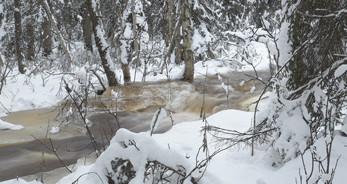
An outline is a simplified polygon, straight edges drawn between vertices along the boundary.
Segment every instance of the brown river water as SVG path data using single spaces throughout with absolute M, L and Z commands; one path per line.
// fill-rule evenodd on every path
M 211 76 L 207 78 L 205 87 L 205 79 L 197 79 L 191 84 L 179 81 L 150 83 L 137 83 L 126 86 L 121 86 L 114 89 L 119 95 L 117 102 L 117 116 L 120 127 L 135 132 L 149 131 L 150 123 L 155 111 L 160 107 L 173 111 L 174 124 L 180 123 L 186 121 L 198 120 L 200 117 L 200 113 L 203 101 L 203 92 L 205 88 L 205 111 L 207 116 L 219 111 L 228 108 L 242 110 L 253 110 L 248 106 L 253 102 L 249 99 L 258 95 L 265 85 L 258 82 L 254 83 L 254 81 L 246 82 L 251 79 L 247 77 L 242 73 L 232 73 L 234 74 L 223 75 L 224 83 L 230 86 L 229 101 L 227 101 L 225 93 L 220 86 L 217 76 Z M 25 128 L 19 131 L 4 130 L 0 131 L 0 182 L 9 179 L 31 175 L 41 172 L 46 172 L 63 166 L 54 154 L 42 145 L 36 138 L 45 143 L 49 148 L 53 147 L 47 137 L 51 138 L 53 146 L 56 150 L 60 158 L 67 166 L 76 163 L 77 159 L 83 157 L 95 151 L 92 145 L 84 127 L 80 124 L 71 123 L 67 125 L 55 120 L 55 118 L 59 112 L 52 107 L 50 108 L 14 112 L 5 117 L 0 118 L 4 121 L 15 124 L 23 125 Z M 119 127 L 113 115 L 100 110 L 100 101 L 115 111 L 115 101 L 107 90 L 100 98 L 92 99 L 90 104 L 94 107 L 94 112 L 87 118 L 93 122 L 93 126 L 90 129 L 97 143 L 100 148 L 106 147 L 108 143 Z M 172 125 L 170 117 L 166 117 L 161 122 L 155 133 L 162 133 L 170 129 Z M 60 131 L 54 134 L 46 133 L 50 126 L 60 126 Z M 259 74 L 265 81 L 269 79 L 269 72 L 260 72 Z M 256 85 L 256 91 L 252 94 L 247 93 L 253 85 Z M 245 85 L 239 87 L 239 82 L 246 81 Z M 248 73 L 252 75 L 252 71 Z

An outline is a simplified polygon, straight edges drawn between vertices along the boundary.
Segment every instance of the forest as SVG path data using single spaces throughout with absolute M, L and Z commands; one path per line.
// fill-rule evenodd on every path
M 344 172 L 347 166 L 347 1 L 343 0 L 0 0 L 0 174 L 0 184 L 88 183 L 203 184 L 217 183 L 272 184 L 284 183 L 307 184 L 343 184 L 346 180 Z

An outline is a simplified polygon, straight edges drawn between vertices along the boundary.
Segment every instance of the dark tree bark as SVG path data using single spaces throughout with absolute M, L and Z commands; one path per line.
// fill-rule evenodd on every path
M 85 4 L 83 4 L 83 12 L 82 14 L 83 18 L 82 22 L 83 28 L 83 35 L 85 43 L 87 48 L 85 48 L 91 52 L 93 52 L 92 36 L 91 25 L 90 15 L 88 9 L 87 5 Z
M 182 36 L 181 36 L 179 31 L 178 31 L 175 37 L 175 51 L 174 49 L 175 55 L 175 62 L 176 64 L 180 64 L 182 61 L 183 56 L 182 51 L 182 43 L 181 45 Z
M 0 67 L 3 67 L 4 66 L 4 62 L 3 62 L 1 54 L 0 55 Z M 1 90 L 0 89 L 0 91 L 1 91 Z
M 51 27 L 51 22 L 47 19 L 45 18 L 42 24 L 43 30 L 43 43 L 42 43 L 44 55 L 46 57 L 50 55 L 52 51 L 52 44 Z
M 34 38 L 33 31 L 33 27 L 30 23 L 28 24 L 27 25 L 27 34 L 29 39 L 28 42 L 28 48 L 27 59 L 29 60 L 33 60 L 34 55 L 35 57 L 34 46 Z
M 23 62 L 23 58 L 21 45 L 22 37 L 22 33 L 21 14 L 21 1 L 19 0 L 14 0 L 15 12 L 14 11 L 15 31 L 15 43 L 16 53 L 18 65 L 19 72 L 23 74 L 25 73 Z
M 124 84 L 127 84 L 131 82 L 131 79 L 129 69 L 129 65 L 127 64 L 123 64 L 122 62 L 122 69 L 124 77 Z

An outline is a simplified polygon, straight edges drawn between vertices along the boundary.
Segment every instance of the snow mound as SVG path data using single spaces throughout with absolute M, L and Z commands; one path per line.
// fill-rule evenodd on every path
M 160 164 L 160 165 L 171 169 L 176 172 L 166 179 L 178 181 L 178 178 L 182 179 L 181 175 L 185 175 L 186 171 L 190 171 L 193 165 L 189 160 L 182 155 L 171 149 L 160 145 L 151 137 L 149 136 L 147 132 L 137 133 L 133 133 L 125 129 L 120 129 L 112 140 L 110 145 L 105 152 L 102 153 L 95 163 L 89 167 L 84 167 L 85 174 L 79 170 L 76 172 L 69 175 L 58 182 L 58 184 L 72 183 L 78 180 L 78 183 L 90 184 L 99 183 L 108 183 L 109 179 L 111 179 L 116 182 L 137 184 L 140 183 L 154 183 L 154 181 L 158 181 L 158 174 L 162 174 L 162 170 L 156 170 L 152 164 Z
M 5 122 L 0 119 L 0 130 L 20 130 L 24 128 L 24 127 L 20 125 L 16 125 L 6 122 Z

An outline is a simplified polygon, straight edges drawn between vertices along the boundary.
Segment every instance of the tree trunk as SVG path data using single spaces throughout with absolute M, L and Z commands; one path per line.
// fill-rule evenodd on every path
M 35 43 L 34 32 L 33 24 L 34 22 L 33 17 L 33 13 L 30 8 L 27 13 L 29 15 L 28 22 L 27 20 L 26 24 L 27 44 L 27 59 L 31 61 L 32 61 L 35 55 L 34 48 L 34 41 Z
M 172 39 L 173 34 L 174 30 L 174 19 L 173 8 L 173 4 L 172 0 L 166 0 L 165 6 L 164 9 L 164 24 L 165 28 L 163 30 L 164 39 L 166 43 L 166 46 L 169 47 L 170 43 L 170 42 Z
M 16 53 L 18 64 L 18 68 L 20 73 L 24 74 L 25 72 L 23 62 L 23 56 L 21 52 L 22 51 L 21 46 L 22 33 L 21 16 L 21 1 L 19 0 L 14 0 L 14 4 L 15 8 L 14 12 L 15 30 L 15 43 Z
M 51 54 L 52 50 L 52 44 L 51 27 L 51 22 L 49 20 L 45 18 L 42 24 L 43 28 L 43 42 L 42 44 L 44 56 L 47 57 Z
M 96 44 L 98 48 L 99 53 L 102 63 L 105 72 L 108 80 L 109 86 L 117 86 L 118 82 L 115 76 L 113 65 L 111 58 L 108 51 L 108 46 L 106 41 L 103 35 L 103 26 L 99 15 L 93 7 L 92 4 L 96 6 L 97 4 L 95 0 L 86 0 L 86 2 L 90 15 L 92 22 L 93 30 Z
M 139 67 L 140 66 L 139 53 L 139 45 L 137 37 L 138 36 L 137 31 L 136 12 L 135 14 L 135 0 L 131 0 L 132 6 L 131 11 L 132 9 L 132 20 L 133 20 L 132 24 L 133 30 L 132 28 L 134 40 L 133 43 L 133 48 L 135 52 L 136 62 L 136 67 Z
M 83 18 L 82 22 L 83 28 L 83 35 L 85 43 L 87 48 L 85 48 L 91 52 L 93 52 L 93 48 L 92 39 L 91 30 L 90 15 L 87 7 L 86 4 L 83 4 Z
M 178 31 L 175 36 L 175 51 L 174 49 L 175 55 L 175 62 L 178 66 L 182 61 L 182 55 L 183 57 L 182 50 L 182 45 L 181 43 L 182 37 L 180 33 L 180 31 Z
M 173 4 L 173 0 L 166 0 L 166 3 L 164 9 L 164 24 L 165 28 L 163 30 L 164 39 L 167 47 L 169 47 L 171 43 L 172 44 L 174 45 L 173 49 L 169 49 L 169 57 L 174 51 L 175 55 L 175 62 L 176 64 L 180 64 L 182 60 L 182 46 L 180 43 L 182 39 L 180 32 L 181 31 L 175 31 L 175 17 Z
M 168 0 L 170 1 L 169 8 L 169 12 L 171 16 L 169 18 L 169 25 L 173 26 L 171 27 L 169 27 L 169 34 L 175 37 L 174 41 L 175 47 L 174 51 L 175 53 L 175 62 L 178 66 L 182 61 L 182 48 L 181 39 L 182 41 L 181 31 L 174 31 L 175 27 L 174 26 L 174 18 L 175 14 L 172 12 L 174 12 L 173 7 L 172 0 Z M 176 33 L 175 34 L 175 35 L 172 34 Z M 179 21 L 178 19 L 177 21 Z
M 28 24 L 27 25 L 27 34 L 29 38 L 28 43 L 28 51 L 27 56 L 28 60 L 33 60 L 34 55 L 35 57 L 34 46 L 34 38 L 33 31 L 33 27 L 30 23 Z
M 130 83 L 131 78 L 128 63 L 129 65 L 129 62 L 126 64 L 122 62 L 120 58 L 119 59 L 119 60 L 122 66 L 122 70 L 123 74 L 124 84 Z M 117 4 L 115 9 L 115 13 L 116 13 L 118 18 L 119 30 L 116 31 L 118 32 L 124 32 L 123 27 L 122 15 L 120 6 L 121 5 Z M 120 36 L 121 37 L 123 36 L 119 35 L 114 39 L 115 50 L 117 54 L 117 42 Z
M 183 0 L 183 4 L 182 9 L 183 7 L 182 16 L 182 23 L 183 43 L 183 47 L 185 67 L 184 76 L 184 80 L 191 81 L 193 81 L 194 77 L 194 64 L 193 53 L 191 50 L 191 31 L 190 12 L 188 0 Z
M 0 55 L 0 67 L 3 67 L 4 65 L 4 61 L 3 63 L 1 52 Z
M 47 0 L 41 0 L 41 1 L 43 4 L 43 6 L 50 21 L 52 23 L 55 30 L 61 46 L 67 58 L 69 64 L 71 67 L 72 62 L 69 52 L 66 47 L 64 41 L 56 24 L 51 13 L 49 6 L 47 2 Z
M 127 64 L 123 64 L 122 62 L 122 69 L 124 77 L 124 84 L 127 84 L 131 82 L 130 74 L 129 69 L 129 65 Z

